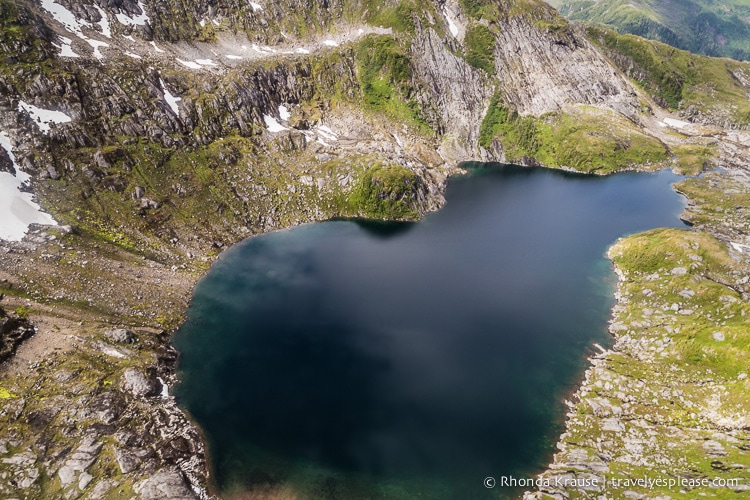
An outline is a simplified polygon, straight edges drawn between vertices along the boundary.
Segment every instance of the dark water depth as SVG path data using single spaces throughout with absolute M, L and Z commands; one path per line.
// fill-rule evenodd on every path
M 413 225 L 340 221 L 314 224 L 252 238 L 228 249 L 196 288 L 186 321 L 173 340 L 181 354 L 178 399 L 203 428 L 208 438 L 215 482 L 225 493 L 239 497 L 318 498 L 504 498 L 519 492 L 482 486 L 485 476 L 531 477 L 549 462 L 565 415 L 563 399 L 577 388 L 594 342 L 609 345 L 606 324 L 612 304 L 614 276 L 603 252 L 621 235 L 661 226 L 681 227 L 682 201 L 669 185 L 678 178 L 668 172 L 620 174 L 604 178 L 537 169 L 494 165 L 450 181 L 446 208 Z

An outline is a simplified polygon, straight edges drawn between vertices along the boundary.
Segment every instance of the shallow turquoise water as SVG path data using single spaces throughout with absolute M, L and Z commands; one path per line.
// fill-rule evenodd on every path
M 577 388 L 594 342 L 609 344 L 606 323 L 612 303 L 613 274 L 603 252 L 619 236 L 655 227 L 684 227 L 677 217 L 684 205 L 669 185 L 678 178 L 668 172 L 620 174 L 604 178 L 537 169 L 495 165 L 474 169 L 470 175 L 450 180 L 446 208 L 415 224 L 338 221 L 313 224 L 249 239 L 226 251 L 196 288 L 186 321 L 173 340 L 181 354 L 178 399 L 203 428 L 208 438 L 216 485 L 227 494 L 294 495 L 303 498 L 493 498 L 517 496 L 518 491 L 484 488 L 485 476 L 529 477 L 548 464 L 565 415 L 562 400 Z

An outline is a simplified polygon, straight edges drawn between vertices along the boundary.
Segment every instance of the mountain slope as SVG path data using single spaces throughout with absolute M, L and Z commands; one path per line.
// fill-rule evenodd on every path
M 679 1 L 641 0 L 551 0 L 550 3 L 569 19 L 611 28 L 621 33 L 628 33 L 660 41 L 679 48 L 704 55 L 729 57 L 740 60 L 750 60 L 750 5 L 740 0 L 718 2 L 711 0 L 683 0 Z

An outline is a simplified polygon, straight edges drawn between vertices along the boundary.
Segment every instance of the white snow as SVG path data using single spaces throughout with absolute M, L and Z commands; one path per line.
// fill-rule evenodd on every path
M 336 47 L 339 45 L 338 42 L 337 42 L 333 40 L 325 40 L 324 39 L 323 44 L 329 46 Z
M 201 27 L 205 27 L 206 22 L 205 21 L 203 18 L 199 23 Z
M 253 2 L 250 2 L 250 4 L 253 9 L 253 11 L 262 11 L 263 9 L 261 5 L 257 3 Z
M 141 56 L 131 52 L 127 51 L 125 51 L 124 54 L 129 57 L 136 59 L 142 59 L 142 57 Z
M 288 121 L 288 120 L 291 116 L 290 112 L 289 112 L 287 107 L 283 105 L 279 105 L 279 115 L 282 121 Z
M 161 53 L 165 52 L 165 51 L 158 47 L 154 41 L 151 41 L 150 43 L 156 52 Z
M 744 254 L 746 249 L 750 250 L 750 246 L 744 245 L 734 242 L 730 242 L 731 246 L 737 251 L 742 254 Z
M 266 46 L 260 47 L 256 44 L 252 44 L 252 49 L 260 53 L 274 53 L 277 51 L 276 50 L 270 47 Z
M 269 115 L 264 115 L 264 120 L 270 132 L 280 132 L 288 129 L 283 126 L 273 117 Z
M 244 57 L 235 55 L 229 54 L 228 53 L 225 57 L 229 59 L 235 60 L 239 60 L 244 59 L 242 58 Z
M 201 65 L 191 61 L 184 61 L 176 57 L 176 61 L 184 66 L 185 66 L 191 69 L 201 69 Z
M 110 46 L 107 43 L 96 40 L 88 39 L 86 39 L 87 43 L 93 47 L 94 51 L 94 55 L 97 59 L 101 60 L 103 57 L 103 55 L 99 50 L 100 47 L 106 47 Z
M 296 52 L 302 54 L 310 54 L 310 51 L 307 49 L 302 48 L 298 48 L 297 50 L 296 48 Z
M 28 113 L 32 119 L 37 125 L 42 132 L 46 134 L 50 129 L 50 125 L 53 124 L 66 123 L 71 121 L 71 118 L 63 112 L 43 109 L 19 100 L 19 112 L 22 110 Z
M 67 29 L 78 36 L 83 38 L 84 37 L 81 31 L 81 26 L 89 26 L 88 22 L 80 22 L 73 13 L 63 6 L 57 3 L 53 0 L 41 0 L 42 8 L 49 12 L 55 20 L 62 24 Z
M 52 44 L 60 50 L 60 57 L 66 57 L 77 58 L 81 56 L 74 52 L 71 45 L 72 41 L 71 39 L 60 35 L 60 40 L 62 41 L 62 45 Z
M 685 127 L 690 125 L 689 123 L 684 121 L 678 120 L 671 118 L 664 118 L 663 122 L 668 126 L 679 129 L 681 129 Z
M 212 23 L 217 26 L 220 26 L 221 23 L 217 20 L 216 19 L 212 19 Z
M 84 35 L 82 28 L 86 27 L 93 30 L 93 26 L 86 21 L 78 20 L 73 13 L 63 6 L 57 3 L 53 0 L 41 0 L 42 8 L 49 12 L 53 17 L 56 20 L 60 23 L 69 31 L 85 41 L 94 49 L 94 56 L 98 59 L 104 58 L 99 49 L 101 47 L 105 47 L 109 46 L 107 43 L 91 39 Z
M 47 214 L 41 211 L 40 206 L 33 202 L 32 194 L 20 191 L 22 184 L 30 179 L 29 175 L 21 171 L 15 161 L 9 137 L 4 131 L 0 131 L 0 145 L 8 154 L 16 170 L 16 176 L 6 172 L 0 172 L 0 239 L 8 241 L 20 241 L 26 233 L 30 224 L 34 223 L 50 225 L 56 225 L 55 221 Z
M 175 115 L 179 116 L 179 112 L 178 103 L 182 98 L 176 97 L 170 93 L 166 86 L 164 81 L 160 78 L 160 83 L 164 93 L 164 98 L 166 102 Z
M 98 6 L 95 5 L 95 7 L 99 13 L 102 19 L 100 20 L 98 24 L 100 28 L 101 33 L 107 38 L 111 38 L 111 31 L 108 17 L 105 11 Z
M 160 395 L 162 399 L 169 399 L 169 391 L 168 386 L 161 377 L 157 377 L 157 379 L 161 384 L 162 388 L 161 393 Z
M 140 15 L 132 17 L 125 14 L 117 13 L 116 17 L 119 22 L 124 25 L 134 25 L 143 26 L 150 21 L 149 17 L 146 13 L 145 7 L 142 2 L 139 0 L 138 5 L 142 13 Z
M 216 64 L 210 59 L 196 59 L 195 62 L 200 65 L 207 66 L 216 66 Z
M 333 130 L 328 127 L 324 125 L 317 126 L 317 131 L 324 139 L 332 141 L 338 141 L 338 136 L 333 131 Z
M 444 16 L 448 24 L 449 30 L 454 37 L 454 38 L 458 38 L 459 32 L 459 28 L 455 23 L 448 9 L 444 5 L 443 10 Z
M 136 40 L 130 35 L 123 35 L 123 39 L 124 38 L 132 42 L 136 42 Z

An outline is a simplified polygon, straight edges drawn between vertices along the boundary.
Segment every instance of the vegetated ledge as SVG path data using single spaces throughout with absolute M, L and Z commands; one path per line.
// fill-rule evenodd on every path
M 746 360 L 750 344 L 748 262 L 750 224 L 746 212 L 750 198 L 750 180 L 744 171 L 729 171 L 686 180 L 676 188 L 690 197 L 686 218 L 699 223 L 691 230 L 659 229 L 623 238 L 613 245 L 608 253 L 619 279 L 610 330 L 616 340 L 613 349 L 593 356 L 583 384 L 569 405 L 568 419 L 552 465 L 538 477 L 538 490 L 526 492 L 524 499 L 611 498 L 693 498 L 697 495 L 715 498 L 735 498 L 740 493 L 750 491 L 750 410 L 746 405 L 750 392 Z M 720 207 L 727 191 L 736 203 L 729 211 Z

